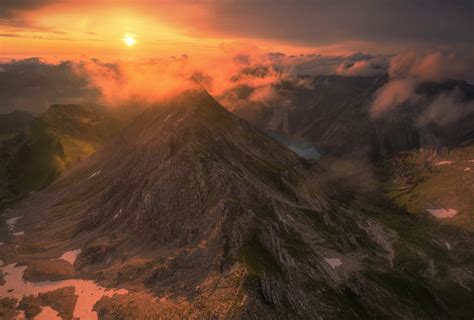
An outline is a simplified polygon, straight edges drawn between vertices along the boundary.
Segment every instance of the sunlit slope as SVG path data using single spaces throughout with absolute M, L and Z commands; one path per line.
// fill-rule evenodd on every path
M 104 110 L 98 108 L 75 105 L 53 105 L 41 116 L 30 121 L 29 126 L 24 129 L 11 132 L 1 143 L 2 171 L 1 178 L 6 185 L 10 195 L 2 200 L 6 202 L 25 195 L 32 191 L 39 189 L 49 184 L 65 170 L 92 154 L 101 144 L 115 133 L 120 127 L 120 122 L 114 119 Z

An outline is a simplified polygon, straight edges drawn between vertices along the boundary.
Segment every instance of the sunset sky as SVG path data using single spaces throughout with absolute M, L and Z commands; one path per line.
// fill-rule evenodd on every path
M 415 47 L 457 48 L 471 51 L 474 40 L 473 26 L 474 2 L 470 0 L 455 0 L 349 1 L 312 1 L 302 0 L 294 1 L 266 0 L 254 1 L 210 0 L 206 1 L 124 0 L 59 0 L 1 0 L 0 5 L 0 54 L 2 58 L 39 56 L 44 57 L 78 58 L 86 57 L 120 59 L 129 58 L 160 57 L 185 54 L 199 56 L 207 56 L 215 53 L 228 43 L 243 43 L 257 45 L 264 50 L 294 54 L 314 52 L 324 54 L 348 54 L 354 52 L 391 53 Z

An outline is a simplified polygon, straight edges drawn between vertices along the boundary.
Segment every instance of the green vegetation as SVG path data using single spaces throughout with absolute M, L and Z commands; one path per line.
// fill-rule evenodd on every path
M 57 158 L 62 152 L 61 146 L 56 138 L 48 133 L 44 125 L 41 121 L 35 121 L 31 127 L 31 141 L 20 149 L 18 156 L 15 170 L 16 176 L 14 187 L 16 193 L 22 196 L 31 191 L 36 190 L 52 182 L 60 173 L 59 163 Z
M 452 208 L 458 211 L 457 215 L 452 218 L 438 220 L 439 223 L 454 225 L 463 229 L 474 231 L 474 219 L 472 219 L 474 212 L 474 162 L 470 162 L 474 157 L 474 147 L 466 147 L 445 151 L 437 152 L 430 150 L 421 150 L 401 155 L 387 162 L 388 171 L 388 182 L 385 188 L 387 196 L 397 205 L 416 215 L 427 215 L 427 209 Z M 448 161 L 444 165 L 435 165 L 442 161 Z
M 463 269 L 467 266 L 472 265 L 474 257 L 471 246 L 466 243 L 462 232 L 460 233 L 455 226 L 439 224 L 436 220 L 429 219 L 413 215 L 395 207 L 384 209 L 362 202 L 354 202 L 353 207 L 362 213 L 378 221 L 397 233 L 397 239 L 393 244 L 395 255 L 392 269 L 367 263 L 364 273 L 367 278 L 407 301 L 416 299 L 421 305 L 425 306 L 425 312 L 433 314 L 445 306 L 454 311 L 457 317 L 462 318 L 473 314 L 473 307 L 466 301 L 473 301 L 474 293 L 459 284 L 460 279 L 453 277 L 452 271 L 455 267 Z M 448 237 L 453 248 L 449 251 L 444 243 Z M 466 283 L 466 287 L 472 287 L 473 283 Z
M 73 105 L 53 105 L 41 117 L 32 119 L 26 129 L 18 127 L 18 130 L 24 130 L 21 137 L 18 133 L 9 133 L 14 139 L 18 136 L 24 140 L 14 142 L 19 146 L 15 149 L 8 145 L 8 141 L 0 145 L 0 153 L 5 160 L 2 167 L 0 179 L 4 188 L 10 190 L 1 192 L 12 195 L 2 201 L 8 202 L 25 196 L 31 192 L 42 188 L 54 181 L 64 171 L 94 153 L 100 145 L 115 134 L 121 126 L 120 122 L 114 119 L 103 109 Z

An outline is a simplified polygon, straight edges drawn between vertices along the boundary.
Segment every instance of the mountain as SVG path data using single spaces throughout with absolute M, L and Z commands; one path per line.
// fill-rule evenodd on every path
M 254 108 L 241 108 L 234 111 L 240 116 L 250 121 L 263 130 L 270 130 L 299 136 L 308 140 L 322 148 L 323 152 L 335 155 L 367 156 L 376 160 L 384 159 L 399 152 L 413 150 L 422 147 L 454 147 L 473 142 L 474 114 L 470 102 L 474 101 L 474 86 L 464 81 L 451 80 L 441 83 L 422 83 L 416 89 L 416 93 L 423 98 L 408 102 L 376 119 L 371 115 L 371 104 L 376 91 L 388 82 L 387 77 L 363 77 L 318 76 L 314 77 L 300 77 L 307 85 L 303 86 L 297 81 L 285 81 L 275 86 L 275 89 L 281 97 L 282 103 L 274 103 Z M 420 121 L 425 116 L 429 105 L 442 94 L 459 96 L 459 101 L 467 105 L 457 108 L 447 105 L 444 113 L 437 114 L 438 110 L 434 110 L 435 120 L 426 122 Z M 450 113 L 454 115 L 459 114 L 459 119 L 445 123 L 444 119 L 450 119 Z
M 29 113 L 21 111 L 15 111 L 8 114 L 4 114 L 0 115 L 0 139 L 2 140 L 13 134 L 24 131 L 26 130 L 34 119 L 33 115 Z
M 128 289 L 129 293 L 101 298 L 94 307 L 101 319 L 194 318 L 204 319 L 229 318 L 249 319 L 390 318 L 420 319 L 470 316 L 473 279 L 469 271 L 472 266 L 472 234 L 455 232 L 428 222 L 421 223 L 410 216 L 393 208 L 366 204 L 345 204 L 330 194 L 333 187 L 325 182 L 323 171 L 227 111 L 205 92 L 200 90 L 187 92 L 145 111 L 95 154 L 53 184 L 6 211 L 6 218 L 21 217 L 16 227 L 24 231 L 24 235 L 0 240 L 6 242 L 0 253 L 6 264 L 17 261 L 26 266 L 29 281 L 44 275 L 39 263 L 60 256 L 64 250 L 82 250 L 73 264 L 75 277 L 95 280 L 104 287 L 120 287 Z M 453 250 L 448 250 L 443 242 L 448 240 Z M 17 250 L 7 250 L 17 245 Z
M 0 122 L 6 125 L 2 127 L 3 137 L 0 141 L 0 156 L 2 160 L 0 171 L 0 181 L 2 197 L 0 203 L 7 203 L 24 196 L 47 185 L 56 179 L 65 170 L 70 168 L 90 155 L 105 141 L 111 137 L 121 127 L 121 123 L 110 115 L 106 111 L 99 108 L 74 105 L 52 105 L 43 115 L 36 117 L 24 112 L 14 112 L 10 114 L 0 116 Z

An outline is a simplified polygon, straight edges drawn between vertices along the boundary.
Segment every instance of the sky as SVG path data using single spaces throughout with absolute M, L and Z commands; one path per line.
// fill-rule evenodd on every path
M 357 52 L 384 54 L 396 53 L 404 49 L 423 48 L 455 49 L 461 51 L 472 51 L 474 40 L 474 0 L 333 0 L 329 1 L 315 0 L 206 0 L 97 0 L 1 0 L 0 5 L 0 57 L 40 57 L 124 59 L 177 56 L 183 55 L 208 56 L 221 51 L 223 46 L 230 43 L 242 43 L 256 45 L 263 50 L 296 54 L 317 53 L 327 55 L 345 55 Z M 127 42 L 135 42 L 130 47 Z
M 96 103 L 116 107 L 133 103 L 150 104 L 186 88 L 185 82 L 193 78 L 230 110 L 270 104 L 285 104 L 285 99 L 278 91 L 279 85 L 288 81 L 303 89 L 311 85 L 301 77 L 327 75 L 385 77 L 386 82 L 376 93 L 371 107 L 374 117 L 385 114 L 402 104 L 421 100 L 415 89 L 424 82 L 441 82 L 452 79 L 474 81 L 474 0 L 197 0 L 0 0 L 0 114 L 20 109 L 40 113 L 53 103 Z M 431 117 L 440 118 L 440 104 L 458 105 L 458 93 L 438 98 Z

